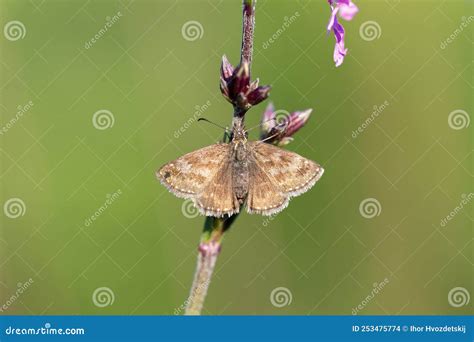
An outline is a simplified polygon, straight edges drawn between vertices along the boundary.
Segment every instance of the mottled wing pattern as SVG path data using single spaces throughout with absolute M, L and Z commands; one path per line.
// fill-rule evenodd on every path
M 223 162 L 216 174 L 211 178 L 194 200 L 195 205 L 197 206 L 202 214 L 209 216 L 221 217 L 225 215 L 232 215 L 239 212 L 240 205 L 233 191 L 232 164 L 229 159 Z
M 280 211 L 288 205 L 289 197 L 281 193 L 281 192 L 275 183 L 259 165 L 252 159 L 249 164 L 249 190 L 247 200 L 247 209 L 248 213 L 253 214 L 271 215 Z
M 290 198 L 300 195 L 310 189 L 323 174 L 324 169 L 316 163 L 297 154 L 289 151 L 284 150 L 275 146 L 261 142 L 249 142 L 249 146 L 252 153 L 252 158 L 256 168 L 261 170 L 273 185 L 274 189 L 271 194 L 272 198 L 267 208 L 256 210 L 249 205 L 248 212 L 257 212 L 266 215 L 271 215 L 280 211 L 286 207 Z M 248 204 L 262 202 L 266 200 L 256 192 L 251 190 L 256 182 L 251 180 L 249 195 Z M 276 200 L 281 201 L 281 196 L 285 199 L 280 206 L 274 207 Z M 258 198 L 250 199 L 251 193 Z
M 165 186 L 175 195 L 182 198 L 191 198 L 204 215 L 205 213 L 203 208 L 207 206 L 211 206 L 219 208 L 218 201 L 220 199 L 226 208 L 233 196 L 231 191 L 225 191 L 225 187 L 217 190 L 216 186 L 222 186 L 219 183 L 232 181 L 223 179 L 223 168 L 227 168 L 226 164 L 229 164 L 230 144 L 219 143 L 205 147 L 196 151 L 187 154 L 173 161 L 166 164 L 159 169 L 156 174 L 161 183 Z M 231 179 L 230 174 L 227 178 Z

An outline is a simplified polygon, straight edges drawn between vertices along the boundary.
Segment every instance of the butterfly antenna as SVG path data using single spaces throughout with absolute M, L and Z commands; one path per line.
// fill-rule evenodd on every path
M 270 140 L 275 137 L 282 134 L 282 132 L 278 132 L 274 134 L 265 138 L 266 139 L 259 140 L 260 142 L 264 142 Z
M 220 125 L 205 118 L 200 118 L 196 121 L 204 121 L 212 124 L 224 130 L 224 141 L 226 141 L 226 136 L 230 141 L 230 133 L 228 127 L 225 127 Z
M 204 121 L 212 124 L 220 128 L 226 130 L 224 131 L 228 131 L 228 128 L 220 125 L 205 118 L 200 118 L 196 121 Z
M 268 123 L 267 122 L 276 120 L 276 118 L 270 118 L 270 119 L 263 121 L 262 121 L 257 125 L 253 127 L 252 127 L 246 131 L 248 132 L 263 125 L 264 123 Z

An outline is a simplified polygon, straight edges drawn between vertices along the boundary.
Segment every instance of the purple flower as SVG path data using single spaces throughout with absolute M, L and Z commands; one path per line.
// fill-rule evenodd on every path
M 352 20 L 355 15 L 358 11 L 357 6 L 350 0 L 327 0 L 331 8 L 331 14 L 329 22 L 327 28 L 328 32 L 333 29 L 336 41 L 333 58 L 335 63 L 337 67 L 341 65 L 347 53 L 344 43 L 344 38 L 345 32 L 343 26 L 339 23 L 337 18 L 337 14 L 345 20 Z
M 293 140 L 292 136 L 305 125 L 309 118 L 312 111 L 312 109 L 308 109 L 301 111 L 297 111 L 290 113 L 284 110 L 275 110 L 273 103 L 269 103 L 263 114 L 261 124 L 261 139 L 267 141 L 265 142 L 281 146 L 288 144 Z
M 259 86 L 259 80 L 257 79 L 253 81 L 250 80 L 250 72 L 248 63 L 244 61 L 235 68 L 231 65 L 226 56 L 223 56 L 221 65 L 220 84 L 220 88 L 223 95 L 226 99 L 236 107 L 248 109 L 252 106 L 261 102 L 268 97 L 270 90 L 270 86 Z

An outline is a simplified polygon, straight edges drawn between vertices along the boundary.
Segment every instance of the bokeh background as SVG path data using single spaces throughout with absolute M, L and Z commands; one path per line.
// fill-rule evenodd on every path
M 293 200 L 286 210 L 272 219 L 242 214 L 227 234 L 205 307 L 205 314 L 348 314 L 373 314 L 466 314 L 472 311 L 473 278 L 472 185 L 472 78 L 473 6 L 471 1 L 356 1 L 361 11 L 351 22 L 344 22 L 349 53 L 343 65 L 336 69 L 331 58 L 335 39 L 324 31 L 330 14 L 327 1 L 258 0 L 253 75 L 273 87 L 271 98 L 278 110 L 314 109 L 312 117 L 288 148 L 322 164 L 327 172 L 311 191 Z M 153 173 L 159 166 L 185 153 L 218 141 L 223 131 L 211 125 L 193 122 L 200 115 L 225 126 L 231 122 L 231 109 L 218 90 L 220 58 L 225 53 L 234 64 L 238 62 L 241 30 L 241 1 L 142 0 L 102 1 L 0 0 L 0 70 L 1 154 L 0 304 L 5 304 L 2 314 L 180 314 L 192 280 L 203 221 L 158 183 Z M 258 124 L 264 105 L 253 108 L 247 115 L 248 127 Z M 20 22 L 19 34 L 6 30 L 12 21 Z M 386 106 L 375 116 L 374 106 Z M 190 21 L 195 30 L 182 30 Z M 19 288 L 28 283 L 27 289 L 17 296 Z M 100 210 L 94 222 L 85 221 Z M 353 134 L 369 118 L 361 133 Z M 249 135 L 259 138 L 256 129 Z

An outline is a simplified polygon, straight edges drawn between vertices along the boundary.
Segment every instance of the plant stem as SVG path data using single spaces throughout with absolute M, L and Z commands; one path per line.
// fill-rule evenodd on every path
M 221 243 L 224 231 L 224 221 L 216 218 L 213 219 L 209 217 L 210 218 L 206 218 L 206 222 L 199 246 L 199 254 L 193 283 L 187 304 L 185 315 L 200 315 L 204 302 L 218 255 L 221 248 Z
M 241 58 L 240 62 L 248 61 L 249 69 L 252 61 L 253 49 L 253 43 L 255 24 L 255 12 L 256 0 L 243 0 L 243 20 L 242 37 Z
M 198 250 L 199 252 L 195 274 L 189 297 L 186 303 L 185 315 L 200 315 L 202 310 L 205 299 L 218 256 L 220 252 L 224 232 L 229 228 L 238 216 L 238 214 L 232 216 L 223 218 L 211 217 L 206 217 L 204 228 Z M 255 10 L 256 0 L 243 0 L 243 24 L 242 35 L 241 62 L 247 62 L 250 68 L 253 51 L 253 41 L 255 22 Z M 242 116 L 239 120 L 243 120 Z
M 199 251 L 196 269 L 193 282 L 185 311 L 185 315 L 200 315 L 218 256 L 220 252 L 224 232 L 230 227 L 237 217 L 239 215 L 235 215 L 226 218 L 206 217 L 204 228 L 198 250 Z

